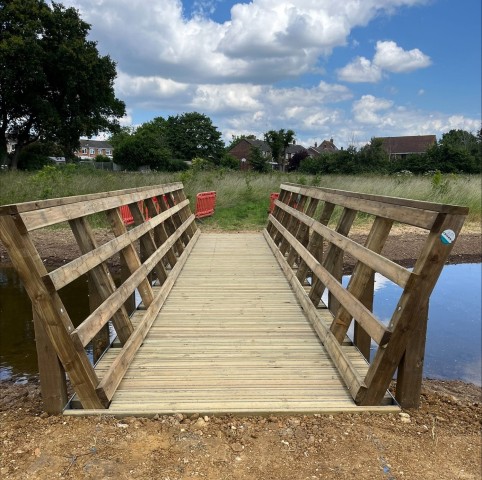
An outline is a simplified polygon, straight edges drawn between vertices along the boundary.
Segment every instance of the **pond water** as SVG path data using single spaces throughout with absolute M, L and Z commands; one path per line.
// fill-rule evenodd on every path
M 444 379 L 458 379 L 481 385 L 481 264 L 446 265 L 431 297 L 424 370 L 424 377 Z M 13 268 L 0 268 L 0 380 L 11 379 L 22 382 L 37 372 L 37 363 L 30 301 L 16 273 Z M 80 278 L 60 291 L 60 293 L 75 326 L 88 315 L 89 310 L 87 298 L 88 288 L 86 278 Z M 376 316 L 387 323 L 398 301 L 401 289 L 377 274 L 375 286 L 376 290 L 374 308 Z M 84 298 L 84 304 L 78 301 Z M 345 277 L 344 284 L 349 280 Z

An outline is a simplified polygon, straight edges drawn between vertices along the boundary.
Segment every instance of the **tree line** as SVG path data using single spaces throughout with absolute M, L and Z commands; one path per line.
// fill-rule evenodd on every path
M 382 148 L 382 139 L 374 138 L 366 145 L 358 149 L 353 146 L 338 151 L 323 153 L 314 157 L 308 157 L 306 153 L 292 159 L 290 170 L 298 169 L 304 173 L 315 174 L 366 174 L 370 173 L 385 174 L 404 172 L 419 174 L 438 171 L 442 173 L 463 173 L 476 174 L 482 172 L 481 160 L 482 152 L 482 129 L 475 135 L 463 130 L 452 130 L 442 135 L 441 139 L 422 154 L 410 154 L 403 158 L 390 160 L 388 153 Z

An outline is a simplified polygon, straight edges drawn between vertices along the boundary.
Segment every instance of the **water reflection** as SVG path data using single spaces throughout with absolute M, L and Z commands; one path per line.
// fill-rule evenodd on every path
M 424 376 L 432 378 L 449 379 L 459 379 L 481 385 L 481 264 L 446 265 L 431 297 L 425 359 Z M 21 382 L 37 371 L 37 363 L 30 301 L 18 277 L 12 268 L 0 268 L 0 380 L 14 378 Z M 60 293 L 74 324 L 78 325 L 89 313 L 88 300 L 88 286 L 85 278 L 80 278 L 63 289 Z M 376 276 L 374 310 L 377 317 L 388 323 L 400 296 L 401 289 L 380 275 Z M 347 276 L 344 280 L 345 286 L 348 281 Z

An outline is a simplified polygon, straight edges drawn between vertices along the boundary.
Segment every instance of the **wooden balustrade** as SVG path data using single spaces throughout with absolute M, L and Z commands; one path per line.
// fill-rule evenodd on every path
M 280 193 L 264 234 L 320 339 L 337 367 L 356 403 L 360 405 L 376 405 L 380 403 L 395 373 L 398 369 L 396 397 L 403 407 L 415 407 L 419 404 L 429 297 L 468 212 L 468 208 L 426 202 L 290 184 L 282 184 Z M 383 256 L 382 251 L 395 222 L 417 227 L 426 232 L 425 243 L 412 272 Z M 379 273 L 401 287 L 400 299 L 387 326 L 373 314 L 374 272 Z M 354 343 L 370 361 L 370 345 L 373 340 L 379 346 L 366 374 L 361 376 L 343 350 L 343 343 L 351 323 L 354 322 Z M 372 222 L 366 242 L 362 245 L 349 236 L 351 228 L 359 214 L 368 215 Z M 355 268 L 346 288 L 341 283 L 344 254 L 355 259 Z M 327 307 L 331 310 L 332 320 L 328 326 L 319 309 Z M 324 305 L 321 299 L 325 289 L 329 292 L 328 306 Z M 337 222 L 333 218 L 336 211 L 342 209 Z
M 106 408 L 174 283 L 199 234 L 181 183 L 170 184 L 31 202 L 0 207 L 0 239 L 4 244 L 33 304 L 37 348 L 44 408 L 54 414 L 63 410 L 66 401 L 65 372 L 84 408 Z M 68 263 L 50 272 L 46 270 L 29 232 L 62 223 L 68 222 L 79 248 L 80 255 Z M 58 292 L 61 288 L 85 274 L 89 276 L 98 297 L 90 314 L 75 328 Z M 99 379 L 84 349 L 105 327 L 110 320 L 122 346 L 108 371 Z M 104 215 L 108 221 L 113 238 L 102 245 L 98 244 L 88 219 L 91 214 Z M 134 326 L 124 305 L 138 288 L 145 309 L 139 322 Z M 118 286 L 114 283 L 109 265 L 110 259 L 119 254 L 128 271 Z M 128 204 L 133 217 L 133 227 L 127 230 L 120 214 L 120 208 Z M 145 211 L 139 207 L 139 202 L 144 202 L 149 219 L 145 219 Z M 154 292 L 151 279 L 160 287 Z M 160 208 L 156 209 L 153 198 L 157 199 Z M 141 259 L 141 248 L 145 258 Z

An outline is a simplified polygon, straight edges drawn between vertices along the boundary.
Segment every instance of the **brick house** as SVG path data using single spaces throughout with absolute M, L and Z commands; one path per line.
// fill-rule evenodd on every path
M 249 162 L 249 156 L 252 149 L 256 147 L 259 148 L 263 156 L 268 159 L 271 159 L 271 150 L 269 144 L 265 141 L 254 139 L 243 139 L 227 152 L 232 156 L 238 159 L 240 163 L 240 170 L 248 170 L 252 168 Z M 304 147 L 293 142 L 293 143 L 287 146 L 285 153 L 285 164 L 287 164 L 293 155 L 305 150 Z M 269 161 L 273 169 L 279 168 L 278 162 L 273 161 Z
M 249 162 L 249 157 L 252 149 L 256 147 L 259 148 L 264 158 L 271 158 L 271 151 L 269 145 L 264 141 L 259 140 L 255 139 L 248 139 L 244 138 L 239 141 L 235 146 L 228 151 L 228 153 L 239 161 L 241 170 L 250 170 L 251 166 Z
M 382 142 L 382 148 L 386 151 L 389 156 L 390 160 L 402 159 L 411 154 L 421 154 L 426 152 L 428 148 L 436 143 L 436 135 L 423 135 L 421 136 L 412 136 L 390 137 L 378 137 Z
M 108 157 L 112 159 L 113 153 L 113 148 L 111 144 L 106 141 L 94 140 L 87 139 L 89 140 L 80 140 L 80 149 L 73 153 L 79 158 L 84 160 L 87 159 L 94 159 L 99 155 L 103 155 Z
M 338 149 L 334 143 L 332 138 L 329 140 L 325 140 L 318 146 L 317 142 L 315 142 L 315 145 L 308 148 L 307 150 L 310 157 L 314 157 L 319 155 L 323 153 L 328 153 L 337 151 Z

